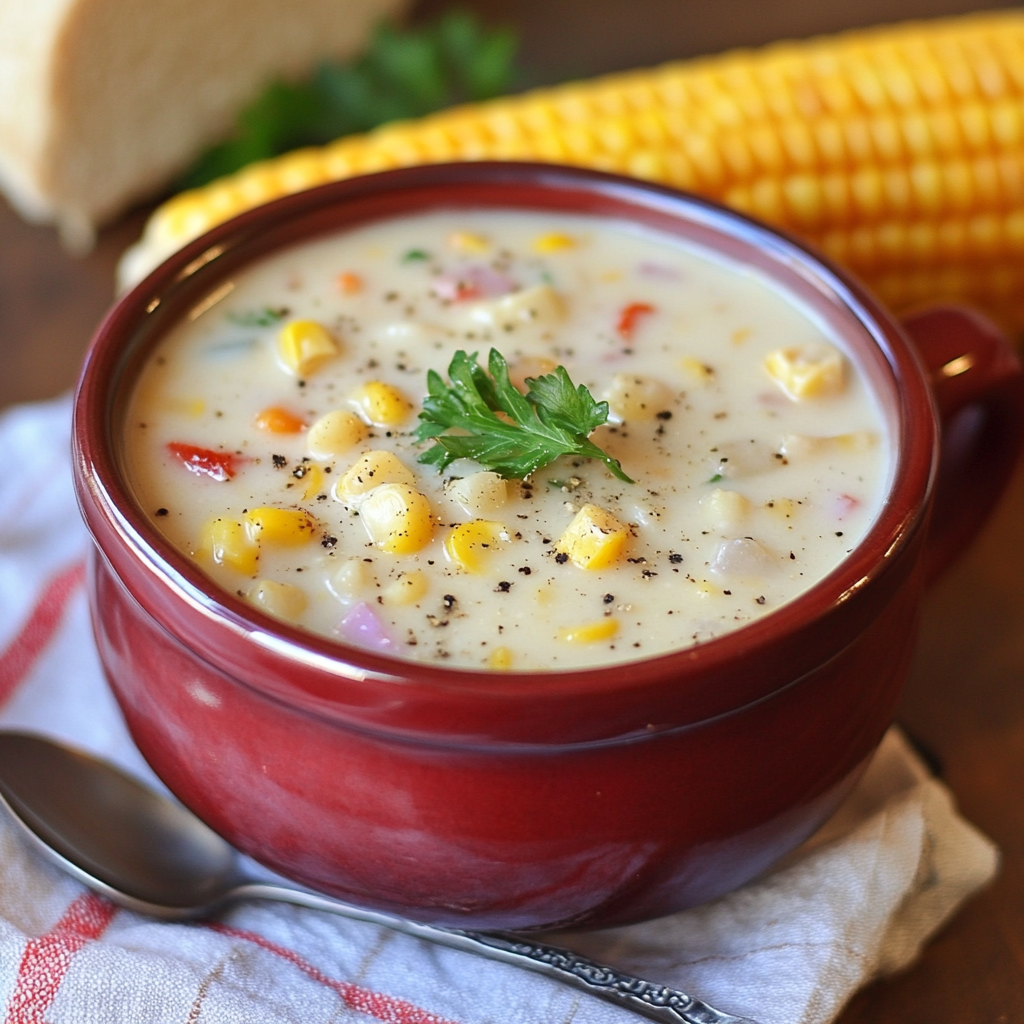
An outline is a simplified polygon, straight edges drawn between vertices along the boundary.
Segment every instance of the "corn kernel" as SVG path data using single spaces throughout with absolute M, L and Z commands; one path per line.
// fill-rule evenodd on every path
M 493 650 L 487 660 L 487 667 L 492 670 L 497 671 L 507 671 L 512 667 L 513 657 L 511 650 L 507 647 L 501 646 Z
M 285 368 L 297 376 L 304 377 L 313 373 L 338 354 L 339 348 L 337 341 L 321 324 L 311 320 L 296 320 L 284 325 L 278 337 L 277 349 L 279 357 Z
M 594 571 L 606 568 L 623 556 L 630 535 L 627 527 L 604 509 L 592 504 L 584 504 L 555 545 L 555 551 L 566 555 L 579 568 Z
M 368 432 L 367 425 L 354 413 L 348 410 L 332 410 L 319 418 L 310 428 L 306 436 L 306 449 L 312 457 L 323 460 L 345 453 L 364 440 Z
M 526 380 L 552 373 L 557 367 L 557 361 L 541 356 L 524 356 L 517 359 L 509 368 L 510 382 L 519 390 L 525 393 L 527 389 Z
M 323 470 L 317 465 L 306 462 L 302 462 L 292 473 L 293 480 L 301 482 L 301 499 L 307 501 L 312 499 L 322 491 L 324 480 Z
M 490 248 L 488 240 L 473 233 L 461 231 L 454 231 L 448 237 L 447 242 L 450 247 L 461 252 L 478 254 L 486 252 Z
M 414 475 L 397 456 L 388 451 L 374 450 L 363 453 L 356 461 L 337 481 L 332 492 L 334 499 L 353 507 L 358 506 L 368 493 L 384 484 L 400 484 L 410 486 L 415 483 Z
M 305 544 L 312 540 L 318 524 L 314 517 L 304 510 L 269 507 L 257 507 L 249 510 L 246 515 L 247 526 L 252 538 L 262 544 L 266 543 L 277 546 L 297 546 Z
M 791 399 L 798 400 L 831 394 L 841 391 L 844 385 L 844 360 L 842 354 L 830 345 L 812 344 L 778 349 L 766 356 L 764 365 L 769 375 Z
M 303 590 L 291 584 L 270 580 L 260 580 L 249 589 L 246 596 L 249 601 L 263 611 L 275 617 L 289 621 L 295 621 L 301 616 L 308 604 L 307 596 Z
M 494 554 L 501 544 L 508 541 L 508 535 L 502 523 L 477 519 L 457 526 L 446 537 L 444 543 L 445 551 L 450 560 L 458 564 L 469 572 L 480 574 L 486 571 L 490 555 Z
M 217 564 L 226 566 L 249 576 L 255 575 L 258 565 L 259 549 L 241 523 L 218 517 L 207 522 L 202 529 L 199 550 Z
M 703 387 L 710 383 L 714 377 L 714 369 L 694 357 L 686 356 L 679 360 L 680 367 L 692 381 L 695 385 Z
M 539 236 L 533 243 L 533 247 L 536 252 L 543 254 L 548 254 L 574 248 L 578 245 L 572 237 L 562 233 L 550 233 Z
M 288 410 L 281 407 L 274 406 L 263 409 L 257 416 L 255 422 L 258 429 L 273 433 L 285 434 L 292 433 L 298 433 L 305 429 L 306 424 L 301 418 Z
M 406 420 L 414 408 L 413 404 L 400 389 L 393 385 L 378 381 L 369 381 L 353 394 L 352 398 L 370 423 L 379 426 L 397 425 Z
M 749 513 L 751 506 L 749 500 L 739 492 L 717 488 L 699 500 L 700 504 L 714 527 L 721 530 L 731 529 L 742 523 Z
M 508 502 L 508 482 L 495 472 L 483 471 L 454 480 L 445 488 L 445 493 L 469 513 L 476 516 L 483 516 L 497 512 Z
M 724 596 L 724 590 L 706 580 L 695 581 L 695 592 L 700 598 L 706 599 Z
M 557 638 L 564 642 L 574 644 L 589 644 L 599 642 L 613 638 L 619 632 L 619 623 L 617 619 L 608 617 L 590 623 L 569 627 L 563 627 L 558 630 Z
M 368 534 L 375 545 L 388 554 L 412 554 L 426 546 L 432 538 L 434 522 L 429 501 L 425 496 L 408 485 L 393 483 L 388 483 L 376 487 L 366 495 L 359 508 L 359 513 Z
M 428 591 L 429 585 L 427 575 L 417 569 L 410 572 L 403 573 L 384 587 L 381 596 L 384 605 L 403 606 L 414 604 L 422 599 Z
M 610 386 L 606 390 L 603 396 L 608 402 L 611 410 L 620 419 L 630 421 L 653 419 L 659 412 L 666 411 L 671 403 L 671 393 L 667 386 L 654 378 L 631 374 L 619 374 L 613 376 Z

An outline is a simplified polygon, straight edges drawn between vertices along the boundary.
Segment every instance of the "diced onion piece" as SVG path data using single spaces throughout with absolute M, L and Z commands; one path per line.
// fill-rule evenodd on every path
M 709 494 L 700 499 L 700 505 L 704 509 L 708 519 L 715 528 L 724 530 L 734 528 L 744 521 L 749 513 L 751 506 L 750 501 L 743 495 L 735 491 L 716 488 Z
M 651 420 L 659 413 L 666 410 L 671 402 L 671 392 L 665 384 L 650 377 L 631 374 L 616 374 L 602 396 L 608 401 L 611 411 L 621 420 Z
M 414 604 L 423 598 L 429 590 L 429 583 L 427 575 L 418 569 L 409 572 L 403 573 L 384 587 L 381 595 L 384 605 L 403 606 Z
M 287 621 L 296 621 L 305 610 L 308 604 L 307 596 L 301 588 L 288 583 L 270 580 L 260 580 L 248 590 L 247 597 L 252 604 L 271 615 Z
M 710 566 L 712 571 L 717 575 L 729 578 L 761 578 L 774 573 L 778 568 L 777 562 L 761 543 L 750 538 L 738 538 L 723 542 L 718 548 Z
M 330 411 L 319 418 L 309 429 L 306 436 L 306 450 L 315 458 L 323 460 L 345 453 L 363 441 L 368 433 L 367 425 L 352 411 L 339 409 Z
M 617 635 L 619 628 L 619 621 L 611 616 L 596 621 L 580 625 L 560 628 L 557 634 L 558 639 L 564 642 L 572 644 L 590 644 L 610 639 Z
M 296 376 L 303 377 L 311 375 L 339 353 L 339 345 L 331 333 L 320 323 L 310 320 L 294 320 L 285 325 L 279 334 L 277 344 L 278 355 L 283 366 Z
M 385 450 L 371 450 L 362 454 L 356 461 L 337 481 L 332 492 L 335 499 L 357 509 L 368 493 L 384 484 L 402 484 L 412 486 L 415 482 L 415 478 L 411 470 L 393 453 Z
M 556 552 L 563 553 L 579 568 L 593 571 L 607 568 L 623 556 L 629 537 L 629 529 L 609 512 L 593 504 L 584 504 L 555 545 Z
M 249 535 L 243 524 L 224 518 L 218 517 L 208 521 L 202 529 L 199 547 L 199 551 L 211 559 L 215 564 L 226 566 L 248 576 L 253 576 L 257 572 L 259 548 Z
M 369 423 L 379 426 L 392 426 L 402 423 L 408 418 L 414 407 L 413 403 L 408 398 L 399 388 L 391 384 L 379 381 L 368 381 L 352 395 L 352 399 L 364 415 Z
M 841 352 L 832 346 L 821 343 L 778 348 L 767 356 L 764 363 L 765 369 L 787 396 L 794 400 L 819 397 L 840 392 L 845 385 L 845 360 Z
M 449 558 L 470 572 L 480 574 L 486 571 L 490 555 L 494 553 L 502 543 L 508 541 L 508 534 L 501 523 L 477 519 L 460 525 L 451 530 L 444 542 L 445 551 Z
M 426 546 L 432 538 L 434 522 L 429 501 L 424 495 L 408 485 L 391 483 L 376 487 L 366 495 L 359 508 L 359 513 L 368 534 L 375 545 L 388 554 L 412 554 Z
M 446 494 L 472 515 L 483 516 L 497 512 L 508 502 L 508 482 L 498 474 L 490 471 L 481 471 L 451 481 L 446 488 Z
M 285 547 L 298 546 L 308 543 L 313 537 L 318 524 L 313 516 L 301 509 L 286 509 L 271 507 L 257 507 L 249 510 L 246 514 L 246 521 L 251 536 L 261 544 L 268 544 Z
M 385 651 L 394 647 L 394 642 L 374 612 L 367 604 L 360 602 L 351 609 L 341 620 L 335 630 L 340 638 L 351 643 L 372 650 Z

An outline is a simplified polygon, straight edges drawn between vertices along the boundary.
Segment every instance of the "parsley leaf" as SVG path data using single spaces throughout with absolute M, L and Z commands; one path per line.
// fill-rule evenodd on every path
M 246 165 L 302 146 L 321 145 L 348 134 L 364 132 L 391 121 L 416 118 L 457 103 L 489 99 L 509 91 L 519 74 L 514 62 L 519 43 L 514 32 L 505 28 L 485 29 L 473 14 L 456 9 L 419 28 L 399 29 L 384 22 L 376 27 L 365 53 L 349 62 L 326 62 L 306 81 L 295 83 L 273 82 L 240 114 L 232 137 L 204 153 L 179 183 L 182 188 L 197 187 Z
M 245 327 L 265 327 L 272 326 L 288 315 L 289 311 L 287 308 L 281 308 L 273 309 L 269 307 L 262 307 L 261 309 L 239 312 L 231 312 L 227 314 L 227 319 L 234 324 Z
M 564 366 L 558 366 L 553 373 L 526 380 L 529 389 L 525 397 L 511 384 L 506 361 L 496 349 L 490 349 L 487 372 L 477 363 L 477 354 L 459 350 L 453 356 L 448 369 L 448 384 L 433 370 L 427 372 L 428 391 L 415 435 L 420 442 L 432 440 L 436 443 L 417 460 L 442 470 L 458 458 L 469 458 L 506 478 L 522 479 L 561 456 L 572 455 L 601 460 L 618 479 L 632 483 L 617 460 L 588 439 L 591 432 L 608 420 L 608 403 L 596 401 L 584 385 L 574 386 Z

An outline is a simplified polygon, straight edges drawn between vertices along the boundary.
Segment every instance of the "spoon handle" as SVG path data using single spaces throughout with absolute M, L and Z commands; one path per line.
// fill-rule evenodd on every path
M 236 887 L 230 894 L 230 899 L 271 899 L 329 912 L 381 926 L 438 944 L 472 953 L 534 971 L 665 1024 L 757 1024 L 753 1020 L 728 1014 L 678 990 L 641 979 L 600 964 L 569 950 L 498 933 L 485 933 L 428 925 L 357 907 L 318 894 L 271 884 L 252 882 Z

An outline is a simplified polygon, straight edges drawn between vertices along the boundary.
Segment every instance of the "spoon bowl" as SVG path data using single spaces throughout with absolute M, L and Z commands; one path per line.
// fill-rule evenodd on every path
M 464 931 L 428 925 L 352 906 L 307 890 L 246 879 L 235 850 L 184 807 L 148 787 L 111 764 L 34 734 L 0 732 L 0 803 L 35 848 L 87 886 L 127 909 L 167 920 L 181 920 L 208 916 L 230 903 L 252 898 L 282 901 L 359 920 L 538 972 L 666 1024 L 756 1024 L 751 1020 L 724 1013 L 683 992 L 627 975 L 566 950 L 506 935 Z

